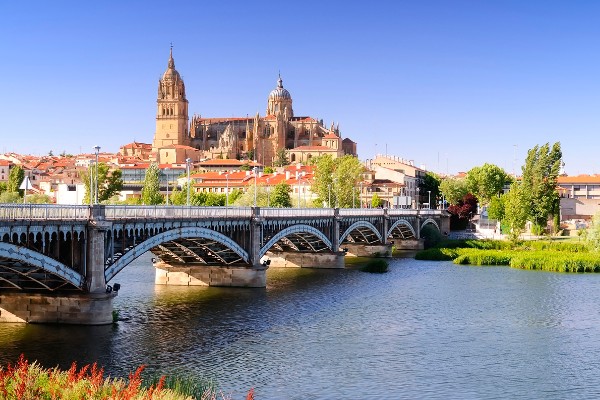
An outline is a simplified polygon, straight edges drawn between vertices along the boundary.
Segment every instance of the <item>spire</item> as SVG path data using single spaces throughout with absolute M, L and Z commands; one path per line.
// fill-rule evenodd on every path
M 174 61 L 172 53 L 173 45 L 171 41 L 170 50 L 170 55 L 168 63 L 168 68 L 173 69 L 175 68 Z
M 281 76 L 279 71 L 278 76 L 278 83 L 277 87 L 279 88 L 283 88 L 283 86 Z

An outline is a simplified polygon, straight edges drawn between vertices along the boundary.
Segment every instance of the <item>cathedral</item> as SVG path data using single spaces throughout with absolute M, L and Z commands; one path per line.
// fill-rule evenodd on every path
M 312 157 L 330 153 L 334 158 L 348 154 L 356 156 L 356 145 L 351 139 L 341 139 L 339 127 L 333 124 L 327 129 L 322 121 L 308 116 L 294 116 L 291 93 L 284 86 L 280 75 L 276 87 L 269 93 L 265 116 L 256 115 L 252 117 L 206 118 L 199 115 L 193 115 L 190 122 L 188 115 L 188 102 L 186 95 L 184 82 L 176 69 L 171 47 L 167 68 L 159 81 L 157 103 L 156 130 L 152 146 L 152 159 L 161 164 L 174 163 L 182 163 L 188 157 L 195 161 L 218 158 L 237 159 L 253 159 L 266 166 L 272 166 L 278 155 L 284 149 L 290 162 L 306 162 Z

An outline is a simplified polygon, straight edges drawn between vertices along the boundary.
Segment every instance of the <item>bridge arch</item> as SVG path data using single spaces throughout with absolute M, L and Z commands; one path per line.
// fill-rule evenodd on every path
M 374 233 L 377 237 L 380 242 L 383 243 L 383 240 L 380 233 L 375 226 L 371 223 L 367 221 L 359 221 L 354 223 L 349 227 L 348 227 L 344 233 L 340 236 L 339 243 L 342 243 L 351 232 L 357 229 L 364 228 L 368 229 Z
M 332 245 L 331 241 L 319 230 L 315 228 L 305 224 L 298 224 L 286 228 L 280 231 L 276 234 L 260 249 L 259 254 L 259 259 L 263 257 L 271 247 L 277 243 L 280 240 L 290 235 L 294 234 L 303 233 L 307 233 L 314 236 L 323 242 L 327 248 L 331 249 Z
M 4 258 L 10 261 L 14 261 L 22 263 L 29 266 L 41 269 L 54 275 L 80 289 L 83 289 L 85 281 L 82 275 L 60 262 L 42 254 L 24 247 L 4 242 L 0 242 L 0 258 Z M 14 267 L 8 267 L 12 272 L 16 273 L 25 278 L 36 283 L 49 290 L 55 290 L 42 280 L 35 278 L 34 274 L 29 272 L 25 273 Z
M 396 228 L 403 227 L 409 231 L 412 235 L 413 239 L 417 237 L 417 235 L 414 228 L 410 222 L 404 219 L 400 219 L 393 223 L 386 234 L 386 238 L 392 236 L 393 232 Z M 404 239 L 404 233 L 401 229 L 400 231 Z
M 183 238 L 203 238 L 213 240 L 227 247 L 241 257 L 245 262 L 249 262 L 249 258 L 248 254 L 243 248 L 230 238 L 218 232 L 206 228 L 194 227 L 183 227 L 162 232 L 138 244 L 120 257 L 116 262 L 106 269 L 105 274 L 105 278 L 108 283 L 115 275 L 134 260 L 146 252 L 163 243 Z
M 427 224 L 431 224 L 434 225 L 437 229 L 437 230 L 441 232 L 441 230 L 438 224 L 435 220 L 431 218 L 427 218 L 421 225 L 421 231 Z

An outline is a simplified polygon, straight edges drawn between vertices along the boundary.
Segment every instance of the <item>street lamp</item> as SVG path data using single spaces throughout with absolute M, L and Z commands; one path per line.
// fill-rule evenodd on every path
M 168 173 L 169 169 L 168 167 L 163 169 L 165 170 L 164 171 L 167 179 L 166 188 L 166 204 L 168 207 L 169 203 L 169 177 Z
M 297 181 L 298 195 L 298 208 L 301 208 L 300 195 L 300 176 L 298 173 L 297 177 Z
M 420 205 L 419 203 L 420 203 L 419 193 L 420 189 L 418 186 L 416 189 L 416 199 L 415 206 L 416 204 L 416 209 L 419 209 Z
M 189 208 L 190 204 L 190 185 L 191 187 L 190 180 L 190 170 L 191 158 L 186 158 L 186 162 L 187 182 L 187 197 L 186 204 Z
M 229 174 L 225 174 L 226 180 L 226 209 L 228 206 L 228 199 L 229 189 L 229 185 L 228 180 Z
M 90 159 L 89 172 L 89 203 L 91 207 L 93 205 L 94 195 L 93 171 L 92 168 L 92 162 Z
M 268 178 L 266 179 L 267 185 L 267 207 L 270 207 L 270 186 L 269 181 L 270 183 L 270 178 Z
M 95 152 L 95 204 L 99 203 L 98 202 L 98 163 L 99 151 L 101 147 L 99 145 L 95 145 L 97 146 L 94 146 Z
M 254 177 L 254 207 L 257 207 L 257 166 L 255 166 L 253 167 Z
M 431 192 L 429 189 L 428 194 L 428 209 L 431 209 Z
M 362 185 L 363 183 L 362 180 L 359 184 L 360 188 L 359 197 L 360 208 L 363 208 L 362 197 Z
M 328 208 L 331 208 L 331 184 L 329 184 L 328 187 Z

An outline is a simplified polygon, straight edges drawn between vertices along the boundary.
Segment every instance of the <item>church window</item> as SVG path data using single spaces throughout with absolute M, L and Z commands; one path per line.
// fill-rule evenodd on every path
M 275 106 L 275 112 L 279 112 L 279 106 L 277 103 Z

